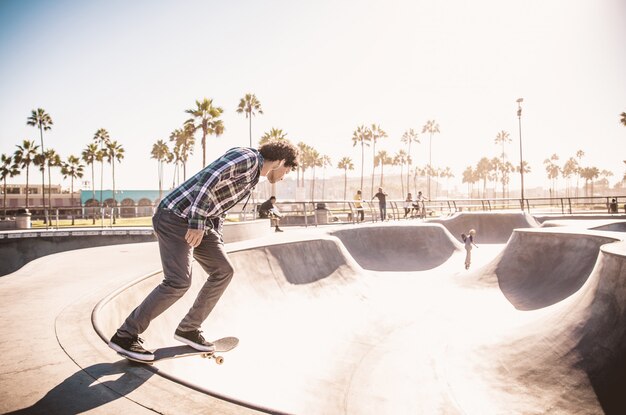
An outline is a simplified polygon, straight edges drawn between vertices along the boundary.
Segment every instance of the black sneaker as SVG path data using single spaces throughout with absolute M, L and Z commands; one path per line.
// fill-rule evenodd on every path
M 275 228 L 275 232 L 283 232 L 283 230 L 277 227 Z
M 213 352 L 215 349 L 214 345 L 210 342 L 205 340 L 200 330 L 184 331 L 177 329 L 173 338 L 188 345 L 197 350 L 211 352 Z
M 139 336 L 137 336 L 126 338 L 121 337 L 116 334 L 111 338 L 108 346 L 119 353 L 123 354 L 138 360 L 149 361 L 154 361 L 154 354 L 140 346 L 143 341 Z

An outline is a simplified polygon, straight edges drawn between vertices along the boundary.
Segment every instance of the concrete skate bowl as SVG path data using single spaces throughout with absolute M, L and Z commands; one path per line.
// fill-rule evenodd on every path
M 418 271 L 365 270 L 354 257 L 364 245 L 348 248 L 343 241 L 380 239 L 382 226 L 387 228 L 385 238 L 401 240 L 405 231 L 394 231 L 395 225 L 342 229 L 343 234 L 231 251 L 230 257 L 237 272 L 229 288 L 203 328 L 209 338 L 237 335 L 241 342 L 220 367 L 195 358 L 162 362 L 146 369 L 218 397 L 273 413 L 393 413 L 458 414 L 601 413 L 611 408 L 626 409 L 622 401 L 624 378 L 626 278 L 625 245 L 613 242 L 619 238 L 603 231 L 580 235 L 562 231 L 516 230 L 505 250 L 484 267 L 454 275 L 447 266 Z M 94 311 L 94 325 L 105 341 L 127 315 L 163 277 L 158 273 L 121 289 L 103 301 Z M 187 295 L 153 322 L 143 335 L 149 348 L 173 344 L 172 333 L 207 277 L 194 265 L 194 281 Z M 567 283 L 555 286 L 571 294 L 548 297 L 536 292 L 552 286 L 542 281 L 536 291 L 530 283 L 510 286 L 506 297 L 498 279 L 533 278 L 532 272 L 523 271 L 533 259 L 525 255 L 526 243 L 532 243 L 531 255 L 548 252 L 533 271 L 556 279 L 562 271 Z M 548 254 L 552 246 L 567 242 L 568 237 L 591 239 L 565 246 L 576 251 L 580 269 L 592 263 L 591 269 L 569 279 L 570 268 L 555 273 L 562 256 Z M 440 226 L 410 226 L 410 232 L 433 232 L 433 238 L 445 238 L 434 233 Z M 454 249 L 447 262 L 462 263 L 463 254 Z M 391 253 L 375 267 L 398 263 Z M 509 297 L 533 307 L 512 307 Z M 518 238 L 520 233 L 537 239 Z M 507 261 L 518 261 L 516 268 Z
M 500 322 L 492 316 L 491 325 L 485 333 L 493 340 L 459 343 L 448 349 L 449 356 L 460 356 L 472 362 L 472 370 L 480 374 L 480 380 L 475 382 L 474 390 L 488 390 L 489 402 L 487 413 L 539 413 L 626 414 L 626 298 L 626 244 L 604 234 L 594 233 L 577 235 L 564 232 L 535 232 L 517 230 L 505 251 L 482 271 L 481 279 L 490 278 L 500 284 L 506 297 L 519 311 L 502 308 Z M 472 398 L 462 397 L 456 400 L 469 413 L 478 413 L 480 394 Z M 451 389 L 461 388 L 470 378 L 461 373 L 451 384 Z M 516 247 L 525 250 L 518 258 L 513 253 Z M 539 270 L 544 281 L 532 275 Z M 531 264 L 535 259 L 539 265 L 540 269 Z M 561 249 L 573 251 L 566 255 Z M 523 281 L 514 284 L 516 277 Z M 485 313 L 492 313 L 494 309 L 490 308 Z M 536 284 L 534 290 L 529 282 Z
M 615 241 L 615 238 L 591 234 L 583 234 L 562 231 L 556 232 L 519 230 L 513 233 L 506 247 L 496 262 L 494 274 L 502 292 L 518 310 L 534 310 L 552 305 L 568 297 L 580 289 L 587 280 L 596 262 L 601 246 Z
M 441 223 L 460 242 L 462 233 L 467 234 L 470 229 L 476 230 L 476 234 L 475 239 L 477 243 L 506 243 L 515 228 L 534 228 L 540 226 L 531 215 L 524 213 L 477 213 L 466 212 L 462 213 L 457 213 L 446 219 L 429 220 L 429 223 Z
M 434 268 L 446 262 L 455 251 L 459 251 L 463 248 L 442 225 L 412 225 L 400 226 L 374 226 L 348 229 L 331 232 L 340 240 L 354 260 L 364 269 L 376 271 L 422 271 Z

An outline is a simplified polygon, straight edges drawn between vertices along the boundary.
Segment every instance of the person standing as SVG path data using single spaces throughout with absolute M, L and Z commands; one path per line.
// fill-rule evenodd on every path
M 423 195 L 421 191 L 418 191 L 418 194 L 416 198 L 416 201 L 418 212 L 420 219 L 424 219 L 426 215 L 425 201 L 429 200 Z
M 364 211 L 361 201 L 362 203 L 362 194 L 361 190 L 357 190 L 357 191 L 353 199 L 354 201 L 354 206 L 356 210 L 357 215 L 356 219 L 357 223 L 365 221 L 364 220 Z
M 377 193 L 372 197 L 372 201 L 374 198 L 378 198 L 379 202 L 379 206 L 381 221 L 385 221 L 387 216 L 386 209 L 386 200 L 387 194 L 383 192 L 383 189 L 379 187 Z
M 462 234 L 461 237 L 465 245 L 466 254 L 465 263 L 465 269 L 468 270 L 471 264 L 471 254 L 472 248 L 473 246 L 477 247 L 474 242 L 474 236 L 477 232 L 473 229 L 469 230 L 468 235 Z
M 406 218 L 408 216 L 412 209 L 412 203 L 413 203 L 412 199 L 412 195 L 409 191 L 405 200 L 404 207 L 404 218 Z
M 148 328 L 150 322 L 181 298 L 191 285 L 193 257 L 208 275 L 208 279 L 200 290 L 192 307 L 180 322 L 174 333 L 174 338 L 200 351 L 213 351 L 215 346 L 204 338 L 200 329 L 227 287 L 234 274 L 233 266 L 225 250 L 222 235 L 222 226 L 228 210 L 248 196 L 263 176 L 271 183 L 276 183 L 298 166 L 298 151 L 290 142 L 280 140 L 268 143 L 258 148 L 233 148 L 176 188 L 161 201 L 152 219 L 161 257 L 164 279 L 129 315 L 110 340 L 109 345 L 112 349 L 133 358 L 146 361 L 154 361 L 154 354 L 142 347 L 143 340 L 138 336 Z

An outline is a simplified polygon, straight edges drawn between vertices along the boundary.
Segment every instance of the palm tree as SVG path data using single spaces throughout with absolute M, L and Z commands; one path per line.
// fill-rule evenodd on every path
M 241 99 L 237 109 L 237 113 L 245 113 L 246 118 L 249 118 L 250 145 L 252 148 L 252 139 L 251 126 L 252 116 L 256 115 L 256 113 L 263 114 L 263 112 L 261 108 L 261 104 L 254 94 L 250 94 L 248 93 Z
M 491 169 L 491 161 L 486 157 L 484 157 L 479 160 L 475 170 L 478 179 L 483 180 L 483 198 L 487 197 L 486 196 L 486 184 L 489 173 Z
M 442 171 L 441 176 L 442 177 L 446 179 L 446 197 L 449 198 L 449 179 L 455 177 L 450 167 L 444 167 L 446 168 Z
M 20 169 L 26 169 L 26 210 L 29 206 L 29 170 L 30 164 L 34 162 L 39 146 L 36 145 L 34 141 L 24 140 L 23 141 L 22 145 L 16 145 L 17 149 L 14 154 L 13 158 L 15 163 L 14 166 Z
M 96 199 L 95 192 L 95 178 L 94 165 L 97 160 L 98 162 L 98 156 L 99 152 L 98 147 L 96 143 L 90 143 L 82 152 L 81 157 L 84 162 L 91 166 L 92 178 L 91 182 L 92 190 L 93 211 L 92 220 L 92 224 L 95 224 L 95 214 L 96 216 L 95 207 L 95 203 Z
M 501 178 L 503 189 L 503 197 L 509 197 L 507 196 L 509 193 L 509 189 L 508 185 L 510 181 L 510 173 L 511 173 L 515 171 L 515 167 L 511 162 L 507 161 L 503 164 L 502 171 L 502 178 Z M 506 192 L 505 190 L 506 187 Z
M 429 133 L 429 166 L 432 166 L 432 137 L 434 133 L 440 133 L 439 124 L 434 120 L 428 120 L 424 126 L 423 125 L 422 133 Z M 428 198 L 430 198 L 430 188 L 431 176 L 429 172 L 428 179 Z
M 117 208 L 117 204 L 115 190 L 115 161 L 121 162 L 124 157 L 124 149 L 121 144 L 116 141 L 112 141 L 108 143 L 106 151 L 106 155 L 108 162 L 112 164 L 112 182 L 113 204 L 113 208 Z M 113 221 L 114 225 L 116 222 L 116 218 L 119 214 L 119 209 L 116 214 L 115 210 L 112 213 Z
M 276 140 L 285 140 L 287 136 L 287 133 L 283 132 L 283 130 L 281 129 L 273 128 L 273 126 L 269 132 L 265 132 L 259 141 L 259 146 L 263 145 L 271 141 Z
M 202 167 L 206 167 L 206 136 L 215 134 L 217 137 L 224 133 L 225 129 L 222 120 L 219 119 L 223 112 L 222 108 L 213 105 L 213 100 L 211 99 L 204 98 L 203 101 L 196 101 L 196 108 L 186 110 L 185 112 L 192 115 L 192 118 L 186 121 L 194 127 L 194 131 L 201 129 L 202 131 Z M 194 124 L 197 119 L 198 123 Z
M 34 126 L 38 128 L 40 133 L 40 138 L 41 152 L 42 160 L 45 159 L 44 154 L 43 130 L 47 131 L 51 129 L 53 122 L 49 114 L 45 112 L 45 110 L 41 108 L 36 109 L 31 111 L 31 116 L 27 118 L 27 125 Z M 45 172 L 42 168 L 42 200 L 44 212 L 44 223 L 46 223 L 47 217 L 47 212 L 45 202 L 45 193 L 44 189 L 45 183 Z
M 103 128 L 98 129 L 93 138 L 94 142 L 99 146 L 99 151 L 96 155 L 97 161 L 101 161 L 101 170 L 100 193 L 100 206 L 104 205 L 103 204 L 103 161 L 106 154 L 104 147 L 109 145 L 110 139 L 108 131 Z
M 410 170 L 412 161 L 411 156 L 411 143 L 414 142 L 419 144 L 420 142 L 417 133 L 412 129 L 408 129 L 410 130 L 405 131 L 401 138 L 401 142 L 402 142 L 408 145 L 408 150 L 406 154 L 406 163 L 408 163 L 407 178 L 407 193 L 410 192 L 409 185 L 409 177 L 408 170 Z M 404 195 L 404 190 L 402 192 Z
M 192 123 L 186 122 L 183 126 L 183 128 L 174 130 L 170 135 L 170 141 L 174 142 L 174 157 L 176 161 L 176 165 L 175 169 L 179 171 L 179 165 L 182 165 L 183 169 L 183 181 L 186 181 L 186 164 L 189 158 L 189 156 L 193 154 L 193 149 L 195 145 L 195 138 L 194 136 L 195 128 Z
M 354 165 L 350 157 L 342 157 L 344 158 L 340 159 L 337 165 L 337 168 L 345 170 L 344 171 L 344 189 L 343 200 L 347 200 L 347 171 L 350 170 L 354 170 Z
M 48 205 L 51 209 L 51 167 L 61 167 L 62 163 L 61 159 L 54 149 L 50 148 L 44 152 L 45 158 L 44 156 L 45 165 L 47 166 L 48 170 Z
M 311 201 L 315 200 L 315 191 L 316 171 L 316 167 L 321 167 L 323 159 L 318 151 L 311 147 L 308 154 L 309 160 L 309 166 L 313 167 L 312 173 L 311 196 Z
M 467 166 L 462 175 L 462 183 L 467 183 L 468 185 L 468 198 L 472 199 L 473 187 L 474 182 L 475 184 L 476 179 L 476 175 L 475 171 L 472 166 Z
M 71 204 L 73 210 L 74 207 L 74 193 L 73 188 L 74 179 L 81 178 L 83 177 L 83 173 L 84 165 L 80 164 L 80 160 L 77 156 L 70 155 L 67 162 L 62 163 L 61 172 L 63 174 L 63 178 L 71 177 Z M 72 210 L 72 225 L 75 225 L 75 220 L 74 215 Z
M 379 139 L 387 137 L 387 133 L 381 129 L 379 125 L 371 124 L 371 135 L 372 147 L 373 151 L 372 153 L 373 157 L 372 162 L 373 160 L 373 167 L 371 179 L 371 194 L 374 195 L 374 181 L 376 162 L 376 143 Z
M 551 182 L 551 187 L 550 191 L 551 197 L 556 197 L 556 182 L 560 173 L 561 173 L 560 168 L 555 162 L 559 160 L 559 156 L 557 154 L 553 154 L 549 159 L 544 159 L 544 164 L 548 178 Z
M 567 181 L 565 186 L 566 190 L 566 197 L 569 197 L 570 184 L 570 180 L 571 176 L 577 172 L 578 168 L 578 164 L 576 160 L 571 156 L 565 163 L 561 169 L 562 177 Z
M 531 168 L 527 161 L 525 160 L 523 161 L 522 162 L 523 170 L 523 174 L 525 175 L 531 173 Z M 520 173 L 520 169 L 521 169 L 520 165 L 518 165 L 515 167 L 515 171 L 516 173 Z
M 383 150 L 379 151 L 375 158 L 375 166 L 378 166 L 380 163 L 381 169 L 380 183 L 379 187 L 383 187 L 384 181 L 384 165 L 389 165 L 393 163 L 393 159 L 388 155 L 387 151 Z
M 0 157 L 0 178 L 3 182 L 3 204 L 4 216 L 6 219 L 6 212 L 7 178 L 11 178 L 15 176 L 19 175 L 19 171 L 13 163 L 13 158 L 9 155 L 2 154 Z
M 578 173 L 576 185 L 576 197 L 578 197 L 579 181 L 579 180 L 582 176 L 581 175 L 580 169 L 582 168 L 581 162 L 582 158 L 585 154 L 583 150 L 578 150 L 576 153 L 576 157 L 578 160 L 578 169 L 577 173 Z
M 151 153 L 151 158 L 156 159 L 158 163 L 158 173 L 159 195 L 159 202 L 162 198 L 162 194 L 164 167 L 164 163 L 168 163 L 172 161 L 173 155 L 170 151 L 168 145 L 162 140 L 160 139 L 153 145 Z
M 591 195 L 593 198 L 593 180 L 599 176 L 600 172 L 597 167 L 586 167 L 580 169 L 580 176 L 585 179 L 585 196 L 588 196 L 588 184 L 591 180 Z
M 400 174 L 401 190 L 403 196 L 405 193 L 404 188 L 403 173 L 404 164 L 408 164 L 407 175 L 407 193 L 410 192 L 409 185 L 410 175 L 409 177 L 410 166 L 409 159 L 410 159 L 405 151 L 401 149 L 396 154 L 393 159 L 393 163 L 400 166 L 401 170 Z
M 501 144 L 502 146 L 501 159 L 503 164 L 504 164 L 505 156 L 505 151 L 504 147 L 505 143 L 511 143 L 512 141 L 508 132 L 503 130 L 497 134 L 495 139 L 494 141 L 496 145 Z
M 326 199 L 325 198 L 325 185 L 326 177 L 325 179 L 326 168 L 330 166 L 332 166 L 332 162 L 330 156 L 326 155 L 322 155 L 321 158 L 321 167 L 323 168 L 322 187 L 322 200 Z
M 363 192 L 364 162 L 364 147 L 365 145 L 369 146 L 369 142 L 371 141 L 372 131 L 367 127 L 361 124 L 353 133 L 352 139 L 353 143 L 353 147 L 360 143 L 361 147 L 362 160 L 361 165 L 361 175 L 360 188 Z

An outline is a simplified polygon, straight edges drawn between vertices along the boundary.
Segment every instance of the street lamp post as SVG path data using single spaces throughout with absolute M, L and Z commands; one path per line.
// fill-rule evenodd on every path
M 522 211 L 526 210 L 525 209 L 524 204 L 524 167 L 523 163 L 522 144 L 521 120 L 522 110 L 521 103 L 523 102 L 523 98 L 518 98 L 516 101 L 518 105 L 517 115 L 518 117 L 519 132 L 520 154 L 520 166 L 521 188 L 521 203 Z

